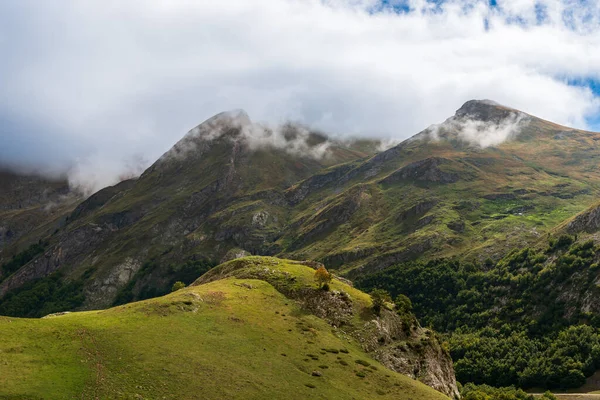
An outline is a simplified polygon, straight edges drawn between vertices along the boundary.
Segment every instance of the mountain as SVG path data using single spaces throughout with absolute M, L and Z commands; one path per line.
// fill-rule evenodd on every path
M 287 214 L 289 206 L 284 195 L 286 188 L 331 166 L 355 160 L 373 153 L 379 143 L 375 141 L 338 142 L 299 126 L 287 125 L 276 132 L 252 123 L 243 112 L 219 114 L 191 131 L 136 180 L 126 181 L 98 192 L 79 205 L 68 218 L 66 226 L 49 237 L 46 252 L 0 283 L 0 297 L 34 279 L 42 278 L 56 271 L 75 281 L 86 275 L 86 307 L 102 307 L 110 305 L 124 286 L 134 278 L 140 277 L 136 292 L 143 286 L 154 293 L 166 291 L 178 277 L 173 271 L 188 262 L 219 262 L 229 251 L 240 252 L 239 248 L 251 253 L 274 254 L 281 252 L 276 241 L 288 222 Z M 136 276 L 141 267 L 152 262 L 152 275 Z M 187 279 L 198 277 L 192 271 Z
M 66 178 L 48 178 L 35 173 L 19 173 L 0 167 L 0 265 L 24 248 L 47 236 L 64 224 L 64 217 L 70 212 L 83 200 L 80 194 L 70 188 Z M 2 275 L 0 270 L 0 280 Z
M 442 124 L 427 129 L 395 147 L 376 155 L 347 171 L 334 183 L 316 190 L 299 208 L 309 209 L 316 201 L 322 211 L 313 215 L 297 217 L 302 245 L 287 255 L 316 258 L 331 266 L 338 266 L 346 270 L 358 267 L 363 271 L 371 271 L 401 261 L 422 257 L 459 255 L 469 258 L 498 258 L 517 245 L 536 242 L 560 223 L 597 201 L 600 178 L 597 162 L 600 155 L 599 134 L 566 128 L 487 101 L 470 101 Z M 329 217 L 330 209 L 336 206 L 351 211 L 336 223 Z M 324 230 L 315 241 L 309 237 L 320 229 Z
M 218 266 L 190 287 L 166 296 L 100 311 L 53 315 L 37 320 L 0 317 L 0 383 L 0 396 L 8 398 L 98 398 L 257 399 L 272 398 L 399 399 L 428 400 L 449 398 L 420 382 L 404 375 L 416 374 L 419 379 L 451 395 L 457 394 L 451 361 L 431 331 L 423 329 L 414 322 L 414 316 L 384 309 L 376 316 L 369 296 L 336 279 L 330 283 L 331 291 L 318 290 L 313 281 L 314 269 L 300 262 L 260 257 L 247 257 Z
M 599 134 L 566 128 L 487 100 L 466 102 L 452 117 L 387 150 L 378 152 L 379 141 L 338 141 L 294 124 L 272 129 L 251 122 L 244 112 L 221 113 L 196 127 L 138 178 L 104 189 L 84 201 L 71 213 L 65 226 L 45 239 L 44 252 L 0 281 L 0 297 L 22 289 L 26 283 L 59 273 L 61 282 L 82 284 L 83 308 L 96 308 L 166 293 L 176 279 L 188 283 L 210 266 L 243 254 L 276 255 L 289 258 L 318 260 L 352 278 L 412 259 L 458 256 L 464 259 L 500 259 L 514 247 L 543 241 L 568 219 L 592 206 L 600 195 Z
M 196 303 L 179 305 L 178 294 L 167 296 L 176 281 L 198 284 L 187 291 L 205 297 L 211 284 L 232 295 L 240 287 L 221 287 L 233 279 L 255 279 L 267 284 L 296 306 L 328 325 L 338 339 L 353 342 L 362 355 L 455 397 L 457 392 L 448 351 L 462 383 L 558 388 L 577 388 L 600 367 L 600 325 L 598 295 L 598 246 L 600 181 L 598 133 L 567 128 L 485 99 L 466 102 L 453 116 L 386 150 L 376 140 L 338 140 L 294 123 L 275 128 L 256 124 L 242 111 L 218 114 L 190 131 L 137 179 L 130 179 L 99 191 L 83 201 L 63 181 L 11 173 L 3 175 L 1 226 L 12 226 L 10 240 L 4 239 L 0 254 L 0 316 L 39 317 L 66 310 L 93 310 L 123 305 L 138 300 L 157 299 L 93 313 L 79 313 L 57 318 L 57 328 L 71 333 L 110 326 L 117 319 L 137 333 L 143 324 L 136 316 L 144 309 L 144 318 L 172 315 L 155 311 L 167 303 L 183 312 Z M 422 329 L 412 314 L 398 317 L 391 309 L 374 316 L 368 297 L 336 281 L 333 292 L 307 290 L 312 267 L 322 265 L 376 295 L 375 289 L 386 289 L 394 295 L 409 295 L 418 317 L 445 335 L 442 345 L 430 330 Z M 133 358 L 130 366 L 112 359 L 112 386 L 97 389 L 118 397 L 111 387 L 129 387 L 114 371 L 155 368 Z M 21 323 L 37 336 L 48 322 L 9 319 L 2 337 L 16 337 L 9 324 Z M 331 384 L 349 396 L 369 397 L 339 374 Z M 172 319 L 172 328 L 189 336 L 189 319 Z M 351 297 L 344 312 L 332 298 L 341 289 Z M 263 301 L 249 304 L 270 311 L 274 297 L 263 293 Z M 244 331 L 242 337 L 270 337 L 273 331 Z M 134 339 L 123 332 L 122 342 L 103 345 L 127 348 Z M 200 358 L 219 359 L 203 346 L 197 353 Z M 274 258 L 251 258 L 249 254 L 312 261 L 280 261 Z M 296 317 L 298 311 L 286 308 L 284 314 Z M 49 339 L 50 349 L 65 345 Z M 287 374 L 291 364 L 275 366 Z M 160 341 L 151 331 L 146 340 Z M 471 386 L 466 391 L 488 393 Z M 166 361 L 157 355 L 156 366 Z M 244 366 L 240 376 L 250 376 Z

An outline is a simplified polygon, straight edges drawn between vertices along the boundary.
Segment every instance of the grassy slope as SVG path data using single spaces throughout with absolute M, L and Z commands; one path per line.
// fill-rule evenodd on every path
M 367 180 L 363 173 L 346 183 L 343 191 L 335 184 L 314 193 L 295 209 L 293 218 L 300 225 L 288 233 L 294 237 L 304 235 L 327 218 L 319 216 L 331 205 L 338 204 L 352 197 L 359 186 L 363 192 L 357 211 L 346 221 L 332 226 L 312 240 L 305 242 L 301 248 L 283 253 L 291 257 L 326 260 L 333 255 L 360 250 L 379 256 L 385 253 L 403 251 L 417 243 L 431 242 L 428 256 L 441 256 L 460 255 L 464 257 L 500 257 L 510 249 L 523 243 L 535 243 L 562 222 L 595 203 L 600 193 L 600 174 L 596 168 L 600 152 L 600 133 L 573 130 L 534 117 L 516 140 L 506 142 L 496 147 L 480 149 L 449 138 L 441 141 L 414 141 L 403 144 L 397 155 L 381 164 L 379 173 Z M 391 184 L 382 183 L 382 178 L 408 164 L 431 156 L 442 157 L 455 162 L 440 169 L 457 173 L 460 178 L 457 182 L 446 184 L 405 180 Z M 398 216 L 418 203 L 435 199 L 436 205 L 401 226 Z M 464 222 L 464 232 L 455 232 L 446 225 L 458 221 Z M 366 263 L 363 255 L 357 262 L 344 262 L 344 268 L 349 269 Z M 418 225 L 421 218 L 431 218 L 430 222 Z M 288 239 L 285 235 L 280 241 L 285 244 Z M 501 195 L 496 199 L 488 196 Z
M 388 370 L 362 352 L 355 344 L 335 335 L 325 321 L 304 312 L 265 281 L 246 279 L 226 278 L 209 283 L 184 289 L 167 296 L 102 311 L 82 312 L 38 320 L 6 318 L 0 318 L 0 397 L 5 398 L 202 398 L 325 398 L 348 399 L 354 398 L 443 399 L 443 395 L 416 381 Z M 309 268 L 281 261 L 268 266 L 297 276 L 299 283 L 309 282 L 313 271 Z M 345 288 L 358 302 L 369 302 L 368 296 L 335 281 L 333 287 Z M 322 348 L 348 349 L 350 354 L 323 352 Z M 358 359 L 367 360 L 375 368 L 367 368 L 354 362 Z M 323 377 L 310 376 L 313 370 L 322 371 Z M 361 371 L 367 376 L 362 378 L 355 374 Z M 340 359 L 349 365 L 339 363 Z

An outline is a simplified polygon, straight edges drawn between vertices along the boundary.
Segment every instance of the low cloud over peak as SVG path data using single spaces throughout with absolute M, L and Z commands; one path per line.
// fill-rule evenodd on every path
M 3 61 L 0 66 L 0 163 L 30 168 L 32 164 L 44 170 L 69 171 L 73 181 L 94 189 L 138 173 L 172 147 L 193 125 L 223 110 L 244 108 L 255 121 L 276 126 L 290 120 L 337 135 L 378 136 L 399 141 L 453 114 L 457 106 L 472 98 L 492 98 L 500 103 L 564 125 L 595 130 L 590 121 L 600 120 L 598 98 L 592 83 L 599 80 L 600 58 L 594 49 L 600 48 L 600 10 L 597 2 L 497 0 L 493 6 L 482 0 L 421 1 L 329 0 L 234 0 L 219 2 L 175 0 L 167 2 L 128 1 L 42 2 L 31 0 L 9 0 L 0 3 L 0 49 Z

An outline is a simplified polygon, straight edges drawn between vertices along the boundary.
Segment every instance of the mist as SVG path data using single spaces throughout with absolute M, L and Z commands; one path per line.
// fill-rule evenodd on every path
M 435 124 L 427 128 L 425 132 L 427 137 L 433 140 L 445 140 L 445 136 L 449 133 L 455 134 L 459 139 L 472 145 L 482 148 L 497 146 L 507 141 L 515 139 L 523 128 L 529 123 L 531 117 L 524 113 L 515 110 L 507 113 L 504 117 L 498 120 L 491 120 L 485 121 L 465 116 L 455 116 L 448 119 L 440 124 Z
M 289 121 L 281 124 L 272 124 L 264 122 L 253 122 L 248 114 L 242 110 L 233 110 L 226 112 L 220 113 L 192 129 L 177 143 L 159 159 L 163 161 L 174 160 L 181 160 L 193 154 L 200 157 L 205 149 L 210 147 L 210 141 L 220 139 L 243 142 L 251 150 L 267 149 L 271 148 L 283 150 L 292 156 L 306 157 L 316 159 L 322 159 L 329 156 L 331 146 L 338 145 L 349 145 L 353 140 L 360 139 L 343 136 L 331 137 L 324 133 L 313 130 L 302 124 Z M 394 142 L 371 139 L 377 142 L 380 149 L 390 146 Z

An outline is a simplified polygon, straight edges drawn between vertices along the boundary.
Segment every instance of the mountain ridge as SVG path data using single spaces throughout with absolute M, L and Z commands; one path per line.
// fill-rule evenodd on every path
M 446 122 L 435 128 L 436 136 L 430 128 L 385 151 L 376 152 L 376 142 L 338 142 L 300 126 L 288 125 L 275 130 L 252 122 L 246 114 L 221 113 L 193 129 L 138 178 L 101 191 L 81 204 L 64 227 L 50 237 L 46 252 L 0 283 L 0 295 L 61 269 L 70 280 L 86 276 L 86 308 L 105 307 L 135 278 L 134 297 L 147 290 L 163 292 L 170 286 L 170 270 L 187 262 L 220 261 L 229 254 L 277 255 L 297 259 L 317 259 L 351 276 L 414 258 L 458 255 L 480 258 L 498 258 L 516 243 L 535 243 L 568 218 L 592 205 L 600 194 L 600 175 L 593 166 L 600 157 L 599 134 L 569 129 L 529 116 L 525 124 L 514 124 L 511 115 L 518 111 L 487 101 L 467 101 L 448 122 L 470 115 L 485 119 L 473 126 L 485 134 L 485 128 L 501 126 L 506 118 L 519 131 L 507 141 L 491 146 L 479 146 L 461 137 L 464 125 Z M 327 158 L 301 152 L 307 148 L 318 148 Z M 141 267 L 148 263 L 158 266 L 150 272 Z

